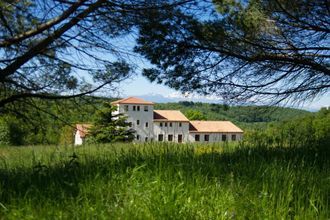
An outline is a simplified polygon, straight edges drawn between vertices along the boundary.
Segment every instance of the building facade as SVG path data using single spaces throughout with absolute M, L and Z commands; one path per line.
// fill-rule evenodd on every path
M 123 99 L 110 103 L 118 108 L 115 113 L 121 113 L 127 117 L 127 122 L 129 122 L 132 129 L 136 130 L 135 137 L 135 142 L 156 141 L 163 141 L 183 143 L 192 142 L 209 142 L 232 141 L 240 141 L 243 137 L 243 131 L 235 125 L 229 121 L 189 121 L 179 110 L 154 110 L 154 103 L 138 98 L 131 97 Z M 83 138 L 79 137 L 80 134 L 86 135 L 88 132 L 88 126 L 79 124 L 80 125 L 76 125 L 77 131 L 75 134 L 75 144 L 77 145 L 82 144 Z
M 153 107 L 154 103 L 137 98 L 133 97 L 128 98 L 124 99 L 113 102 L 111 104 L 116 106 L 118 110 L 114 113 L 120 113 L 127 116 L 127 122 L 131 123 L 131 128 L 136 131 L 136 141 L 148 141 L 154 139 L 153 126 L 153 117 L 154 111 Z

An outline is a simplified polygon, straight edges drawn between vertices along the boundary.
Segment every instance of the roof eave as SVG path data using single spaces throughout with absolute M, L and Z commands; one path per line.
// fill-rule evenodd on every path
M 189 131 L 189 133 L 245 133 L 242 131 Z
M 184 122 L 189 123 L 189 121 L 183 120 L 175 120 L 161 119 L 153 119 L 154 122 Z

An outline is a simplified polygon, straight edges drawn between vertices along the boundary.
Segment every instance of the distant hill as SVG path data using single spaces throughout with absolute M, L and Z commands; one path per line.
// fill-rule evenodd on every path
M 301 110 L 292 108 L 288 108 L 271 106 L 231 106 L 220 104 L 213 104 L 197 102 L 192 102 L 183 101 L 176 103 L 160 103 L 155 105 L 155 109 L 166 109 L 181 110 L 185 115 L 191 110 L 199 111 L 205 116 L 206 120 L 229 120 L 233 122 L 241 125 L 260 123 L 265 123 L 270 122 L 287 120 L 307 115 L 312 113 L 305 110 Z

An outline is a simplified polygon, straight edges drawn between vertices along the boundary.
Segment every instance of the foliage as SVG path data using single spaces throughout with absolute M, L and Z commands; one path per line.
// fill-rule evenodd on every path
M 180 102 L 178 103 L 158 103 L 155 105 L 155 109 L 166 109 L 181 110 L 188 118 L 188 111 L 195 111 L 202 112 L 203 116 L 207 120 L 227 120 L 232 121 L 243 127 L 250 128 L 257 124 L 269 122 L 288 120 L 310 114 L 313 114 L 307 111 L 290 108 L 279 107 L 273 106 L 230 106 L 223 104 L 213 104 L 193 102 Z
M 126 117 L 120 113 L 116 113 L 117 107 L 113 105 L 109 102 L 104 102 L 102 108 L 96 112 L 94 122 L 89 132 L 88 136 L 89 142 L 104 143 L 116 142 L 127 141 L 131 141 L 134 139 L 134 135 L 135 131 L 129 127 L 130 123 L 126 122 Z
M 0 217 L 7 219 L 47 219 L 55 217 L 67 219 L 210 219 L 326 219 L 330 216 L 329 201 L 329 174 L 330 170 L 329 157 L 329 148 L 270 148 L 242 146 L 208 145 L 203 146 L 176 144 L 152 143 L 150 144 L 111 144 L 110 147 L 84 146 L 78 148 L 58 147 L 44 147 L 0 148 L 0 156 L 7 159 L 0 163 Z
M 104 87 L 111 88 L 117 83 L 127 78 L 132 74 L 130 65 L 122 59 L 117 57 L 118 51 L 114 53 L 114 44 L 110 43 L 113 39 L 129 34 L 133 24 L 129 13 L 123 13 L 121 9 L 131 3 L 126 1 L 118 2 L 117 7 L 112 7 L 110 1 L 101 0 L 93 1 L 87 0 L 74 2 L 70 1 L 39 1 L 24 0 L 22 1 L 0 1 L 1 18 L 0 23 L 0 53 L 2 57 L 0 61 L 0 108 L 12 109 L 11 104 L 18 101 L 29 102 L 31 97 L 52 100 L 76 97 L 94 92 Z M 81 73 L 93 80 L 92 84 L 81 77 Z M 113 55 L 111 59 L 104 59 L 104 54 Z
M 23 144 L 24 135 L 24 131 L 17 121 L 16 118 L 12 117 L 0 117 L 0 145 L 19 145 Z
M 145 12 L 151 8 L 174 7 L 187 1 L 175 1 L 169 0 L 164 2 L 156 0 L 151 1 L 119 0 L 92 0 L 70 1 L 54 0 L 50 1 L 38 0 L 24 0 L 20 1 L 6 0 L 0 0 L 0 111 L 7 111 L 16 112 L 15 106 L 18 102 L 31 103 L 36 99 L 56 100 L 74 98 L 100 91 L 114 91 L 118 83 L 132 76 L 134 65 L 131 61 L 130 56 L 134 40 L 133 34 L 138 30 L 137 24 L 144 20 Z M 18 114 L 25 114 L 23 110 Z
M 75 128 L 72 126 L 70 126 L 66 125 L 68 126 L 63 126 L 61 130 L 61 133 L 59 139 L 59 144 L 62 145 L 66 146 L 71 145 L 75 144 L 74 143 L 74 134 Z
M 21 132 L 16 133 L 22 135 L 16 140 L 22 140 L 21 144 L 27 145 L 44 144 L 68 144 L 73 142 L 72 137 L 73 131 L 69 131 L 74 128 L 76 123 L 87 122 L 92 122 L 92 117 L 103 101 L 110 101 L 113 99 L 103 99 L 87 96 L 82 97 L 69 100 L 59 100 L 55 102 L 48 101 L 34 100 L 28 104 L 15 105 L 15 108 L 18 113 L 24 110 L 24 114 L 20 114 L 20 117 L 15 117 L 16 113 L 10 112 L 4 112 L 3 117 L 8 118 L 7 123 L 15 123 Z M 14 144 L 19 146 L 19 143 Z
M 187 10 L 183 7 L 168 10 L 164 9 L 156 10 L 149 14 L 149 20 L 142 23 L 135 51 L 141 54 L 154 65 L 144 69 L 143 74 L 152 81 L 164 84 L 182 92 L 188 92 L 215 95 L 226 100 L 246 101 L 247 100 L 254 101 L 258 100 L 270 102 L 293 101 L 303 101 L 329 91 L 330 83 L 330 75 L 329 64 L 330 58 L 329 35 L 329 23 L 330 17 L 328 1 L 300 0 L 251 0 L 247 1 L 227 0 L 215 0 L 210 3 L 208 1 L 196 2 L 197 7 Z
M 201 112 L 197 110 L 188 110 L 185 114 L 186 117 L 190 120 L 206 120 L 206 116 Z
M 289 120 L 276 123 L 271 123 L 265 128 L 261 130 L 252 130 L 248 131 L 245 135 L 244 140 L 247 144 L 251 145 L 272 147 L 284 147 L 297 148 L 305 146 L 312 148 L 319 146 L 328 146 L 330 142 L 330 109 L 323 108 L 317 114 L 305 116 L 298 119 Z
M 9 145 L 11 144 L 10 141 L 11 140 L 10 135 L 10 130 L 7 124 L 8 123 L 5 123 L 2 119 L 0 122 L 0 145 Z

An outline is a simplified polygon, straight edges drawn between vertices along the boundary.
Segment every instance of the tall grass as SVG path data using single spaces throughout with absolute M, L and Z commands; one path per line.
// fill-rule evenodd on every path
M 0 219 L 50 219 L 54 218 L 73 219 L 328 219 L 330 215 L 330 175 L 329 148 L 320 149 L 300 148 L 271 148 L 224 145 L 215 144 L 210 146 L 151 143 L 143 145 L 121 144 L 76 147 L 42 147 L 0 148 Z

